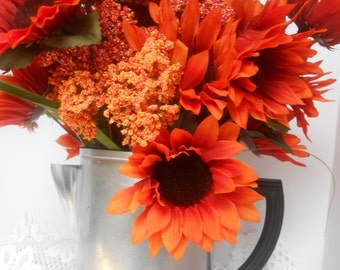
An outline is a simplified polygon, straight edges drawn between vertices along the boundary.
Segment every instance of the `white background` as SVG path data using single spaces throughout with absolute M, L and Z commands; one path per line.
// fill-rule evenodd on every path
M 297 270 L 338 270 L 340 263 L 340 257 L 336 253 L 340 248 L 340 214 L 337 208 L 340 198 L 340 171 L 337 165 L 340 161 L 340 155 L 338 150 L 340 146 L 340 132 L 337 128 L 339 104 L 340 82 L 331 86 L 333 90 L 325 96 L 336 101 L 317 105 L 321 115 L 316 119 L 311 119 L 309 133 L 312 143 L 305 141 L 309 151 L 333 169 L 337 187 L 334 198 L 330 201 L 333 189 L 331 176 L 326 167 L 317 159 L 313 157 L 304 160 L 308 168 L 301 168 L 288 164 L 282 164 L 271 159 L 263 158 L 259 159 L 247 154 L 243 157 L 256 167 L 261 177 L 279 178 L 283 180 L 285 192 L 285 218 L 280 241 L 284 244 L 295 263 Z M 44 117 L 39 122 L 39 127 L 34 133 L 30 134 L 25 130 L 17 127 L 4 127 L 0 129 L 0 242 L 5 241 L 20 219 L 28 214 L 44 227 L 54 229 L 65 235 L 70 234 L 70 230 L 51 177 L 49 166 L 51 162 L 62 163 L 67 154 L 54 141 L 63 133 L 58 125 Z M 333 71 L 333 77 L 340 79 L 340 55 L 339 51 L 331 52 L 321 49 L 318 58 L 324 59 L 323 67 L 325 71 Z M 330 215 L 327 220 L 329 202 L 331 202 Z

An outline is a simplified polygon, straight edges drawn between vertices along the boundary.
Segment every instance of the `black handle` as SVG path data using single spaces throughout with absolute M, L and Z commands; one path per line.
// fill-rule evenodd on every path
M 280 234 L 283 221 L 284 211 L 284 199 L 282 181 L 277 179 L 258 179 L 258 188 L 255 190 L 266 198 L 266 214 L 264 224 L 261 235 L 253 251 L 248 258 L 238 270 L 260 270 L 264 267 L 271 255 L 277 243 Z

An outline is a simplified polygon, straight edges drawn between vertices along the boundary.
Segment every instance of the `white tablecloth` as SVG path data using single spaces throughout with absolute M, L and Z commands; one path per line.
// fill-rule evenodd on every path
M 76 244 L 74 239 L 66 238 L 54 230 L 49 230 L 41 227 L 31 216 L 27 215 L 20 220 L 7 241 L 0 242 L 0 270 L 75 270 L 75 265 Z M 257 241 L 260 232 L 255 230 L 244 233 L 240 233 L 238 237 L 239 241 L 238 245 L 234 247 L 224 242 L 217 244 L 212 259 L 212 270 L 236 270 L 245 260 L 253 249 Z M 263 270 L 299 270 L 295 265 L 284 246 L 279 242 L 272 256 Z

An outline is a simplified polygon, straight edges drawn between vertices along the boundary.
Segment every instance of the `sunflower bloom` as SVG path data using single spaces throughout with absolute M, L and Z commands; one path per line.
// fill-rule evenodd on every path
M 288 0 L 288 3 L 296 3 L 297 5 L 292 14 L 293 17 L 294 13 L 302 8 L 302 10 L 299 14 L 297 19 L 295 22 L 299 28 L 299 31 L 303 32 L 312 29 L 323 30 L 322 32 L 314 35 L 314 38 L 318 41 L 320 45 L 330 48 L 340 43 L 340 31 L 339 27 L 340 21 L 340 0 L 313 0 L 309 1 L 305 0 Z
M 215 6 L 208 7 L 208 2 L 201 4 L 196 0 L 190 0 L 186 5 L 180 18 L 177 18 L 169 0 L 162 0 L 159 5 L 150 1 L 149 6 L 151 16 L 155 22 L 159 25 L 160 32 L 166 35 L 168 39 L 176 41 L 187 52 L 188 58 L 184 63 L 183 75 L 179 89 L 180 95 L 180 102 L 183 107 L 197 115 L 201 112 L 202 107 L 206 107 L 211 114 L 217 119 L 220 119 L 226 106 L 226 98 L 227 92 L 224 85 L 219 82 L 214 82 L 215 79 L 212 73 L 213 67 L 209 54 L 217 39 L 223 25 L 232 19 L 233 12 L 230 6 L 225 2 Z M 179 63 L 183 64 L 183 60 Z
M 303 78 L 311 77 L 321 77 L 325 74 L 320 67 L 320 62 L 313 63 L 307 60 L 317 53 L 310 47 L 315 43 L 308 38 L 317 32 L 311 31 L 289 35 L 285 32 L 291 22 L 286 20 L 286 16 L 291 12 L 294 6 L 279 0 L 273 0 L 266 3 L 260 11 L 255 4 L 252 9 L 243 10 L 241 14 L 236 13 L 236 18 L 244 18 L 248 21 L 241 21 L 240 26 L 245 27 L 236 30 L 241 33 L 236 37 L 235 46 L 238 55 L 236 59 L 241 61 L 241 65 L 235 74 L 229 75 L 230 83 L 228 90 L 228 111 L 234 121 L 242 127 L 246 128 L 249 117 L 268 123 L 269 119 L 289 128 L 292 112 L 292 107 L 300 108 L 310 101 L 315 100 L 313 86 Z M 233 4 L 243 1 L 235 0 Z
M 240 219 L 256 222 L 260 219 L 259 215 L 253 203 L 263 198 L 251 188 L 257 187 L 257 176 L 253 169 L 241 161 L 232 157 L 242 151 L 244 147 L 236 141 L 240 130 L 238 126 L 229 122 L 219 127 L 217 120 L 210 116 L 201 122 L 193 135 L 183 129 L 175 129 L 170 133 L 164 130 L 157 138 L 146 147 L 135 147 L 129 161 L 120 168 L 121 172 L 128 176 L 142 179 L 134 185 L 118 192 L 107 206 L 107 212 L 111 214 L 119 214 L 129 211 L 133 212 L 142 204 L 145 208 L 135 222 L 132 234 L 132 243 L 137 244 L 148 238 L 151 257 L 156 255 L 163 244 L 176 260 L 180 259 L 185 251 L 188 240 L 200 245 L 205 251 L 210 251 L 214 241 L 226 240 L 236 244 L 237 232 L 240 228 Z
M 48 0 L 39 1 L 9 0 L 1 0 L 0 19 L 0 54 L 10 48 L 14 49 L 21 44 L 29 45 L 46 37 L 55 33 L 59 29 L 65 25 L 69 20 L 73 18 L 81 1 L 79 0 L 60 0 L 56 1 Z

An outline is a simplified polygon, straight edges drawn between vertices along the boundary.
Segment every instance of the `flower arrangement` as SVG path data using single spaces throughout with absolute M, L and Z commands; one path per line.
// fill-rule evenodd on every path
M 145 208 L 135 222 L 132 233 L 133 244 L 149 239 L 150 254 L 154 256 L 163 244 L 177 261 L 183 254 L 189 240 L 210 251 L 214 242 L 223 239 L 236 244 L 241 219 L 253 222 L 259 221 L 260 217 L 254 203 L 263 198 L 255 190 L 258 177 L 254 169 L 235 156 L 248 148 L 258 155 L 270 155 L 280 160 L 304 165 L 290 156 L 308 157 L 299 137 L 290 133 L 290 125 L 294 120 L 308 138 L 308 118 L 319 116 L 314 102 L 325 102 L 324 93 L 335 80 L 326 78 L 319 62 L 310 61 L 317 51 L 311 47 L 317 42 L 329 49 L 340 43 L 340 0 L 268 0 L 263 4 L 257 0 L 121 0 L 0 0 L 0 68 L 5 71 L 0 77 L 0 125 L 19 125 L 33 131 L 37 126 L 36 121 L 42 114 L 47 114 L 63 126 L 66 133 L 56 141 L 68 150 L 68 159 L 78 154 L 81 147 L 132 151 L 130 158 L 120 169 L 121 173 L 140 180 L 134 185 L 118 192 L 107 206 L 107 212 L 113 215 L 135 210 L 141 205 Z M 290 34 L 287 28 L 295 23 L 298 30 Z

